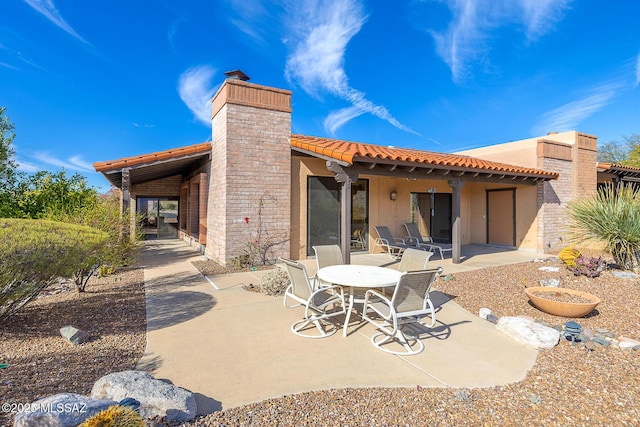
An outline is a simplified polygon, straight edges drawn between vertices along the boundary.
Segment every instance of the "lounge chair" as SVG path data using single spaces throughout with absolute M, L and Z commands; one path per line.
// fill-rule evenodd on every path
M 434 281 L 442 272 L 442 267 L 434 269 L 407 272 L 402 274 L 391 298 L 375 290 L 368 290 L 365 294 L 365 300 L 363 308 L 363 319 L 374 325 L 380 331 L 371 337 L 372 344 L 381 350 L 389 353 L 401 355 L 410 355 L 417 354 L 424 350 L 424 344 L 418 337 L 404 331 L 407 325 L 419 323 L 421 318 L 427 315 L 431 317 L 431 327 L 435 326 L 435 309 L 429 297 L 430 290 Z M 399 343 L 404 350 L 396 349 Z
M 281 258 L 280 259 L 284 264 L 291 282 L 285 291 L 284 300 L 285 307 L 290 308 L 300 306 L 305 306 L 304 316 L 301 320 L 294 322 L 291 327 L 292 332 L 297 335 L 308 338 L 321 338 L 331 336 L 338 330 L 338 326 L 328 320 L 333 317 L 346 314 L 346 308 L 343 287 L 334 285 L 314 290 L 303 263 Z M 307 333 L 308 328 L 315 326 L 319 334 L 315 335 Z M 287 305 L 287 299 L 295 300 L 297 304 Z
M 444 252 L 452 252 L 452 244 L 434 243 L 431 237 L 423 237 L 420 232 L 417 224 L 413 223 L 404 223 L 408 236 L 405 238 L 413 244 L 419 247 L 426 248 L 433 252 L 438 251 L 442 259 L 444 259 Z
M 373 226 L 379 237 L 375 239 L 372 252 L 375 252 L 376 247 L 380 246 L 386 249 L 389 255 L 392 259 L 396 259 L 400 258 L 403 252 L 411 247 L 415 248 L 417 246 L 411 246 L 405 243 L 403 239 L 395 238 L 390 231 L 388 227 L 384 226 Z

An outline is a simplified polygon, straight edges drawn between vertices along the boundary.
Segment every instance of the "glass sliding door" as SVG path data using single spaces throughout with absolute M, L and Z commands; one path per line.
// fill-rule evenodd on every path
M 308 177 L 307 205 L 308 209 L 307 234 L 307 255 L 313 255 L 313 245 L 319 245 L 340 244 L 340 196 L 339 183 L 332 177 Z
M 452 201 L 450 193 L 433 193 L 411 193 L 411 221 L 417 224 L 422 235 L 432 237 L 434 242 L 443 243 L 451 243 L 452 237 L 451 212 L 452 214 Z
M 163 197 L 164 198 L 153 197 L 138 197 L 136 204 L 136 211 L 141 217 L 141 230 L 144 239 L 150 240 L 157 239 L 169 239 L 178 238 L 178 208 L 179 198 Z
M 341 197 L 340 184 L 332 177 L 309 177 L 307 188 L 307 255 L 313 255 L 313 245 L 319 245 L 340 244 Z M 368 232 L 368 180 L 359 180 L 352 184 L 352 213 L 351 232 L 352 248 L 358 250 L 366 250 L 367 246 L 366 239 Z

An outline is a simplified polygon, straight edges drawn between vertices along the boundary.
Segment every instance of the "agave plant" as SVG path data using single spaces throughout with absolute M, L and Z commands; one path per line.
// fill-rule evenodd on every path
M 621 267 L 628 270 L 640 270 L 640 188 L 629 185 L 620 184 L 602 186 L 595 195 L 591 197 L 579 199 L 568 204 L 572 221 L 571 227 L 577 243 L 605 243 L 606 249 L 611 252 L 616 263 Z

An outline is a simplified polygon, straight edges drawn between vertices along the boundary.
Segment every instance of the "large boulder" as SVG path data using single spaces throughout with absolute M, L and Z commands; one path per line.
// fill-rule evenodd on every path
M 92 399 L 82 395 L 70 393 L 63 393 L 44 398 L 31 403 L 24 412 L 17 413 L 14 418 L 14 427 L 75 427 L 83 422 L 88 418 L 118 403 L 112 400 L 96 399 Z
M 95 382 L 92 391 L 91 396 L 96 399 L 109 399 L 120 401 L 126 398 L 132 398 L 140 402 L 139 414 L 148 419 L 159 417 L 164 418 L 170 422 L 180 422 L 193 420 L 197 413 L 197 407 L 194 395 L 187 390 L 154 378 L 149 373 L 142 371 L 124 371 L 106 375 Z
M 497 325 L 497 329 L 521 343 L 538 349 L 553 348 L 558 344 L 560 337 L 560 332 L 552 328 L 533 321 L 533 320 L 522 317 L 518 317 L 504 316 L 499 319 Z

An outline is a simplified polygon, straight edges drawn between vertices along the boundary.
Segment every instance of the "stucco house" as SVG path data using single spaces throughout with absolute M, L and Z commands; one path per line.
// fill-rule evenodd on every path
M 453 243 L 452 261 L 461 262 L 460 246 L 470 244 L 488 244 L 542 252 L 554 252 L 565 246 L 567 220 L 566 203 L 576 197 L 588 196 L 596 191 L 599 174 L 596 167 L 597 137 L 573 131 L 553 134 L 451 154 L 368 144 L 291 133 L 291 91 L 250 83 L 242 73 L 230 72 L 212 100 L 212 141 L 199 144 L 110 161 L 96 162 L 93 167 L 113 185 L 122 190 L 122 207 L 145 215 L 143 229 L 150 238 L 181 238 L 199 246 L 207 257 L 226 263 L 241 255 L 257 236 L 265 241 L 272 239 L 274 255 L 302 259 L 312 255 L 312 245 L 332 243 L 340 244 L 348 260 L 353 235 L 359 233 L 365 236 L 364 250 L 370 250 L 376 236 L 372 226 L 385 225 L 399 238 L 405 235 L 403 223 L 414 222 L 434 240 Z M 599 171 L 613 174 L 608 179 L 639 176 L 640 170 L 615 171 L 615 164 Z

